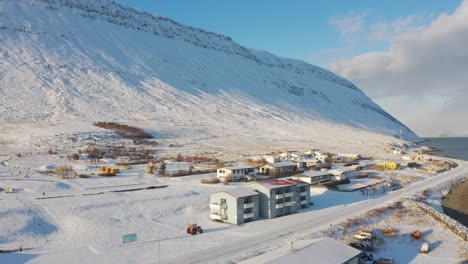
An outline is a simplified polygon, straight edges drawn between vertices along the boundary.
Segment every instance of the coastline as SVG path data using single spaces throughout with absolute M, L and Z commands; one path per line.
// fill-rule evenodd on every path
M 465 201 L 468 201 L 468 180 L 464 180 L 464 181 L 457 184 L 453 186 L 447 194 L 442 197 L 442 206 L 444 213 L 456 220 L 460 223 L 467 227 L 468 227 L 468 203 Z

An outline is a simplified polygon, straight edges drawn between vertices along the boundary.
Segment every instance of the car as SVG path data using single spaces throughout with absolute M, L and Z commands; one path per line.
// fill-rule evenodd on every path
M 362 231 L 360 232 L 358 232 L 354 237 L 361 240 L 365 240 L 372 239 L 373 235 L 372 236 L 372 232 Z
M 360 259 L 364 261 L 371 261 L 373 260 L 373 256 L 372 254 L 368 254 L 364 252 L 361 256 Z
M 426 243 L 423 243 L 420 249 L 420 253 L 425 254 L 427 254 L 428 253 L 430 248 L 429 243 L 425 242 Z
M 393 259 L 385 258 L 380 258 L 375 260 L 371 263 L 376 264 L 394 264 L 394 260 Z

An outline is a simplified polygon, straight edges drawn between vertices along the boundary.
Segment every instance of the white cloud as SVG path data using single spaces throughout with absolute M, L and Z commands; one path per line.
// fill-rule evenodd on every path
M 435 18 L 426 26 L 415 16 L 406 19 L 373 27 L 374 36 L 390 41 L 390 46 L 387 51 L 362 54 L 349 59 L 332 62 L 328 67 L 333 71 L 351 80 L 379 103 L 382 102 L 388 111 L 422 135 L 436 135 L 449 131 L 453 134 L 464 135 L 468 134 L 468 102 L 468 0 L 465 0 L 453 14 L 442 14 Z
M 348 36 L 362 32 L 364 28 L 364 22 L 366 14 L 362 12 L 352 12 L 342 15 L 337 15 L 332 17 L 329 22 L 332 25 L 340 32 L 341 36 L 346 38 Z
M 377 41 L 390 41 L 395 36 L 405 33 L 414 32 L 422 29 L 434 17 L 431 15 L 409 15 L 409 16 L 396 19 L 397 20 L 389 22 L 387 21 L 379 21 L 371 25 L 370 39 Z

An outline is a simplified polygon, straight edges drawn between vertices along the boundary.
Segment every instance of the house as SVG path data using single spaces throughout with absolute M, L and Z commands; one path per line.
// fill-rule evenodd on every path
M 273 264 L 280 264 L 303 263 L 307 262 L 325 264 L 359 264 L 362 252 L 354 248 L 332 238 L 324 237 L 326 238 L 314 238 L 311 244 L 303 248 L 291 252 L 291 253 L 276 258 L 277 254 L 273 255 L 271 260 L 264 263 Z
M 310 206 L 310 184 L 296 180 L 272 179 L 255 183 L 255 187 L 260 194 L 260 217 L 270 219 L 297 212 L 301 209 Z
M 330 154 L 316 154 L 315 157 L 316 159 L 321 161 L 322 162 L 331 162 L 332 160 L 330 156 Z
M 238 165 L 240 166 L 235 166 L 222 168 L 217 170 L 217 178 L 223 181 L 230 178 L 233 181 L 238 181 L 242 179 L 246 179 L 249 175 L 255 175 L 257 167 L 250 165 Z
M 396 170 L 400 169 L 400 163 L 397 163 L 392 161 L 388 161 L 386 162 L 382 162 L 377 164 L 378 167 L 382 169 L 385 169 Z
M 329 172 L 335 176 L 335 180 L 345 180 L 343 179 L 354 177 L 359 175 L 359 173 L 357 170 L 359 166 L 355 166 L 357 165 L 353 166 L 341 167 L 329 170 Z
M 405 155 L 400 158 L 403 160 L 409 161 L 414 159 L 413 158 L 413 157 L 406 155 Z
M 310 184 L 314 184 L 323 182 L 327 182 L 333 179 L 334 181 L 335 177 L 331 172 L 327 171 L 307 171 L 303 173 L 296 175 L 292 177 L 294 180 L 299 180 Z
M 344 157 L 342 158 L 346 161 L 343 162 L 353 162 L 358 160 L 362 157 L 361 156 L 360 154 L 348 153 L 341 153 L 336 156 Z
M 331 156 L 331 153 L 328 152 L 323 150 L 315 150 L 314 152 L 315 156 L 322 155 L 327 156 Z
M 210 219 L 233 224 L 240 224 L 260 219 L 259 218 L 259 193 L 248 187 L 238 188 L 210 193 Z
M 308 157 L 315 157 L 315 151 L 316 151 L 314 148 L 313 150 L 305 151 L 304 154 Z
M 259 174 L 267 175 L 277 177 L 281 177 L 288 176 L 292 174 L 298 170 L 298 167 L 296 163 L 292 162 L 282 162 L 278 163 L 271 163 L 260 166 L 259 170 Z
M 342 156 L 336 155 L 335 155 L 331 157 L 332 162 L 335 163 L 343 163 L 347 162 L 347 158 Z
M 393 154 L 401 155 L 406 153 L 404 149 L 397 148 L 393 150 Z
M 308 158 L 310 159 L 301 159 L 296 161 L 292 161 L 296 163 L 298 168 L 301 169 L 307 169 L 311 167 L 314 167 L 319 169 L 321 167 L 321 163 L 323 163 L 319 160 L 315 159 Z
M 304 152 L 296 151 L 287 151 L 285 152 L 280 154 L 279 156 L 281 160 L 297 160 L 302 159 L 306 157 L 306 154 Z

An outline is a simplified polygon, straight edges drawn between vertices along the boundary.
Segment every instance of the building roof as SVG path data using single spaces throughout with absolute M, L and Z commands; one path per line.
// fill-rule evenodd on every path
M 360 157 L 360 154 L 350 153 L 340 153 L 336 155 L 339 155 L 337 156 L 350 157 Z
M 362 252 L 354 248 L 336 240 L 331 238 L 320 238 L 315 240 L 312 244 L 306 247 L 289 254 L 283 256 L 268 262 L 268 264 L 279 264 L 302 263 L 306 260 L 313 260 L 318 263 L 325 264 L 329 264 L 344 263 L 350 260 L 359 255 Z
M 356 167 L 357 169 L 358 165 L 352 165 L 354 166 L 349 166 L 341 167 L 329 170 L 329 172 L 336 175 L 336 174 L 340 174 L 351 171 L 356 171 Z
M 239 187 L 237 188 L 224 190 L 211 193 L 212 194 L 223 192 L 228 194 L 236 198 L 248 197 L 249 196 L 259 195 L 259 193 L 248 187 Z
M 310 185 L 310 184 L 303 181 L 294 179 L 293 179 L 288 180 L 295 183 L 295 184 L 300 186 L 301 185 Z
M 296 183 L 290 180 L 276 179 L 271 179 L 267 180 L 258 182 L 256 183 L 259 184 L 269 189 L 280 188 L 280 187 L 295 186 L 296 184 Z
M 294 176 L 297 177 L 314 177 L 326 175 L 331 175 L 332 173 L 328 171 L 324 170 L 326 171 L 307 171 L 301 174 Z
M 268 163 L 267 165 L 277 168 L 284 167 L 293 166 L 297 166 L 297 164 L 293 162 L 289 162 L 289 161 L 287 162 L 272 163 Z
M 309 158 L 311 159 L 303 159 L 295 161 L 295 162 L 299 163 L 300 162 L 313 162 L 318 163 L 316 162 L 321 162 L 320 160 L 313 158 Z
M 223 168 L 221 169 L 232 170 L 247 169 L 253 169 L 257 168 L 256 166 L 248 165 L 235 165 L 237 166 L 232 166 Z

